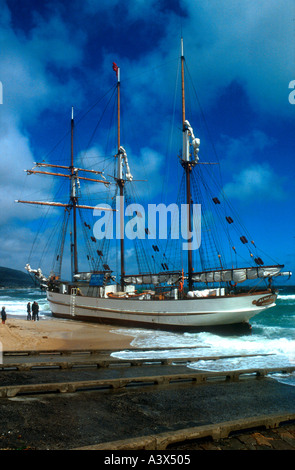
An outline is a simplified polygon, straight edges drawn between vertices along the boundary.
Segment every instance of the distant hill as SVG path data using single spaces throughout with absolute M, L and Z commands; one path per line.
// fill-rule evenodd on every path
M 5 267 L 0 267 L 0 287 L 30 287 L 35 285 L 34 282 L 31 277 L 27 273 L 17 270 Z

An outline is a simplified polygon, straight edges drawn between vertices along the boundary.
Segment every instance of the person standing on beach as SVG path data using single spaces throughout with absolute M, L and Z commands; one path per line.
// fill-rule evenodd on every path
M 39 320 L 39 305 L 36 301 L 36 318 L 38 322 Z
M 7 316 L 4 305 L 2 308 L 1 314 L 2 324 L 6 324 L 5 323 Z
M 35 321 L 36 319 L 36 302 L 34 301 L 32 305 L 32 320 Z
M 35 300 L 32 306 L 32 316 L 34 321 L 39 320 L 39 306 L 37 302 Z
M 27 320 L 31 320 L 31 306 L 30 302 L 28 302 L 27 307 Z

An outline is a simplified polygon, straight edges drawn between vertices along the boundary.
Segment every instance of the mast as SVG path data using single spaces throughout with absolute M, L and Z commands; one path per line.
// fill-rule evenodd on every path
M 71 232 L 71 239 L 70 243 L 72 263 L 72 280 L 74 280 L 74 275 L 78 273 L 77 227 L 77 209 L 92 210 L 114 211 L 114 209 L 89 205 L 81 204 L 78 203 L 78 198 L 77 187 L 80 187 L 80 180 L 90 181 L 96 183 L 102 183 L 107 187 L 110 183 L 103 177 L 103 172 L 90 169 L 78 168 L 74 166 L 74 112 L 72 107 L 71 120 L 71 149 L 70 166 L 56 164 L 52 164 L 44 162 L 34 162 L 34 167 L 29 170 L 23 170 L 29 175 L 35 174 L 39 175 L 54 176 L 70 179 L 70 197 L 68 203 L 27 200 L 15 200 L 16 203 L 31 204 L 36 205 L 58 207 L 62 207 L 69 213 L 73 210 L 73 228 Z M 65 172 L 43 171 L 37 170 L 34 168 L 46 168 L 59 169 Z M 97 177 L 80 176 L 79 172 L 89 173 L 93 176 L 98 175 L 102 175 L 102 180 Z M 61 263 L 62 256 L 60 258 L 60 267 Z
M 120 131 L 120 68 L 114 64 L 113 67 L 116 72 L 117 76 L 117 124 L 118 140 L 117 144 L 118 148 L 117 156 L 118 160 L 117 173 L 117 184 L 119 188 L 120 194 L 120 258 L 121 280 L 121 290 L 124 291 L 125 262 L 124 253 L 124 186 L 125 182 L 123 178 L 123 154 L 121 146 Z
M 181 38 L 181 62 L 182 102 L 182 115 L 183 137 L 183 151 L 182 164 L 184 168 L 186 175 L 186 190 L 187 216 L 187 224 L 188 234 L 192 233 L 191 200 L 191 192 L 190 177 L 192 166 L 189 156 L 189 130 L 186 122 L 185 115 L 185 97 L 184 74 L 184 61 L 183 38 Z M 193 271 L 192 258 L 192 251 L 189 244 L 188 254 L 188 258 L 187 262 L 188 266 L 188 285 L 190 291 L 193 287 L 192 276 Z M 191 239 L 188 241 L 191 242 Z
M 73 215 L 73 244 L 72 244 L 74 264 L 73 272 L 73 276 L 78 273 L 78 264 L 77 241 L 77 203 L 76 182 L 76 178 L 74 166 L 74 111 L 72 106 L 71 127 L 71 164 L 70 168 L 71 174 L 71 197 L 70 197 L 72 205 Z

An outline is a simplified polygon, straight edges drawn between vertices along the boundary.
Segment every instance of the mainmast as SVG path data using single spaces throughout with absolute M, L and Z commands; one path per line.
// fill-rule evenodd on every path
M 186 175 L 186 192 L 187 214 L 187 231 L 188 235 L 192 233 L 191 206 L 191 196 L 190 179 L 190 175 L 192 167 L 189 157 L 189 132 L 188 128 L 186 124 L 185 113 L 185 96 L 184 73 L 184 61 L 183 38 L 181 38 L 181 71 L 182 93 L 182 117 L 183 139 L 183 162 L 182 162 Z M 190 244 L 191 240 L 190 238 L 188 248 L 188 286 L 191 291 L 193 287 L 192 278 L 193 269 L 192 260 L 192 251 L 190 248 Z
M 116 155 L 117 161 L 117 176 L 116 180 L 120 191 L 120 241 L 121 275 L 121 286 L 122 292 L 124 289 L 125 266 L 124 251 L 124 233 L 125 229 L 124 224 L 124 188 L 126 180 L 131 182 L 133 178 L 131 174 L 127 158 L 127 154 L 125 150 L 121 145 L 120 132 L 120 68 L 113 62 L 113 69 L 116 73 L 117 77 L 117 111 L 118 121 L 117 125 L 118 129 L 118 150 Z M 125 165 L 125 174 L 123 177 L 123 165 Z
M 120 258 L 121 280 L 121 290 L 124 291 L 125 262 L 124 251 L 124 186 L 125 182 L 123 178 L 123 152 L 121 147 L 120 130 L 120 68 L 113 62 L 113 68 L 116 72 L 117 78 L 117 130 L 118 134 L 117 149 L 117 154 L 116 156 L 118 160 L 117 163 L 117 184 L 119 188 L 120 200 Z
M 77 202 L 78 198 L 77 197 L 76 178 L 74 164 L 74 112 L 72 106 L 71 127 L 71 164 L 70 168 L 71 174 L 71 195 L 70 197 L 72 205 L 73 215 L 73 244 L 71 247 L 73 251 L 74 264 L 73 271 L 72 275 L 74 280 L 74 275 L 78 273 L 78 264 L 77 241 Z
M 183 137 L 183 143 L 182 162 L 181 162 L 186 174 L 186 192 L 187 214 L 187 233 L 190 238 L 188 241 L 188 258 L 187 262 L 188 266 L 188 286 L 191 291 L 193 287 L 192 274 L 193 276 L 192 251 L 192 210 L 191 187 L 191 172 L 193 167 L 197 164 L 199 159 L 198 155 L 200 143 L 200 140 L 194 136 L 193 130 L 188 120 L 186 120 L 185 111 L 185 96 L 184 73 L 184 64 L 183 39 L 181 39 L 181 70 L 182 92 L 182 115 Z M 193 152 L 190 151 L 190 146 L 192 146 Z

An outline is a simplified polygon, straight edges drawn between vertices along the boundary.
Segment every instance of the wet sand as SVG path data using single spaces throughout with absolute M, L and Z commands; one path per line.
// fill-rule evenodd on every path
M 3 351 L 35 351 L 76 350 L 100 349 L 119 350 L 129 348 L 133 337 L 116 333 L 118 328 L 111 326 L 59 319 L 42 319 L 38 321 L 27 321 L 26 319 L 10 318 L 8 317 L 4 325 L 0 323 L 0 339 Z M 120 326 L 120 331 L 124 330 Z

